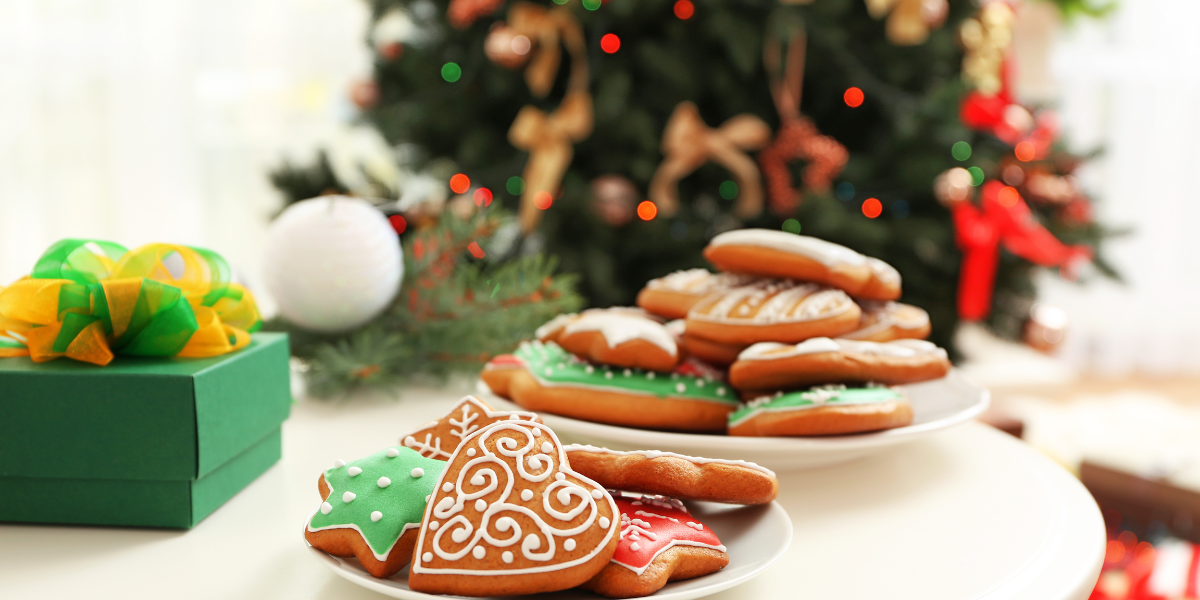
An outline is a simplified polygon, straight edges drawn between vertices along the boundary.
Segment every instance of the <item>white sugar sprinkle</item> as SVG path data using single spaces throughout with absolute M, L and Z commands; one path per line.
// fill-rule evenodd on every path
M 356 498 L 356 494 L 352 492 L 348 491 L 342 495 L 343 502 L 347 503 L 352 502 Z
M 377 485 L 381 488 L 386 488 L 392 483 L 389 477 L 383 476 L 385 477 L 380 477 L 377 481 Z
M 361 468 L 356 466 L 352 466 L 348 468 L 347 472 L 349 476 L 354 477 L 358 475 L 362 472 Z
M 376 522 L 382 519 L 382 512 L 377 510 L 378 511 L 373 511 L 370 515 L 371 521 Z
M 389 448 L 386 452 L 386 456 L 390 458 L 394 458 L 399 456 L 399 450 L 395 448 Z M 412 439 L 410 435 L 410 439 Z
M 419 467 L 411 469 L 410 476 L 414 478 L 419 478 L 423 477 L 424 473 L 423 469 Z
M 328 515 L 331 511 L 333 507 L 329 502 L 323 502 L 320 508 L 320 512 L 325 515 Z

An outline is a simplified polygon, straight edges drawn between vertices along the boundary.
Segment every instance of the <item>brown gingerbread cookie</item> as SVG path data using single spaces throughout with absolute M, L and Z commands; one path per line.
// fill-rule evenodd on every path
M 741 392 L 752 391 L 760 392 L 807 387 L 818 384 L 871 382 L 890 385 L 912 383 L 945 377 L 951 366 L 946 351 L 925 340 L 903 339 L 884 343 L 828 338 L 812 338 L 798 344 L 760 343 L 747 348 L 730 368 L 729 376 L 731 384 Z
M 670 319 L 680 319 L 685 317 L 693 305 L 705 296 L 711 293 L 749 284 L 756 278 L 752 276 L 729 273 L 713 273 L 705 269 L 688 269 L 674 272 L 665 276 L 649 281 L 637 296 L 636 304 L 648 312 Z
M 669 582 L 690 579 L 718 571 L 726 566 L 729 560 L 726 550 L 714 532 L 688 512 L 681 502 L 668 497 L 618 495 L 614 499 L 620 513 L 621 539 L 610 563 L 582 587 L 612 598 L 627 598 L 651 595 Z
M 423 457 L 413 450 L 402 447 L 392 447 L 347 464 L 341 460 L 319 477 L 318 488 L 323 501 L 306 524 L 304 535 L 309 544 L 334 556 L 357 558 L 367 572 L 376 577 L 385 578 L 395 574 L 410 562 L 426 503 L 446 462 Z
M 859 301 L 862 315 L 858 329 L 840 337 L 847 339 L 880 342 L 885 342 L 901 339 L 926 339 L 931 331 L 931 323 L 927 312 L 916 306 L 889 301 Z
M 778 492 L 778 481 L 772 471 L 753 463 L 739 460 L 709 459 L 659 451 L 617 451 L 593 446 L 572 444 L 565 448 L 573 469 L 607 488 L 643 493 L 664 495 L 687 500 L 699 500 L 737 504 L 765 504 L 774 500 Z
M 850 388 L 835 385 L 803 391 L 764 396 L 745 404 L 729 417 L 728 434 L 738 436 L 806 436 L 856 433 L 895 428 L 911 424 L 913 416 L 911 406 L 902 392 L 898 388 L 878 387 Z
M 825 284 L 841 289 L 853 296 L 868 300 L 897 300 L 901 294 L 901 277 L 895 269 L 883 261 L 865 256 L 843 246 L 815 238 L 776 230 L 758 229 L 742 229 L 723 233 L 714 237 L 704 251 L 705 257 L 720 270 L 769 277 L 788 278 Z
M 680 344 L 689 356 L 693 356 L 710 364 L 725 368 L 737 361 L 737 355 L 749 345 L 743 344 L 729 344 L 710 340 L 684 332 L 680 337 Z
M 555 342 L 568 351 L 594 363 L 618 367 L 636 368 L 664 372 L 669 372 L 676 367 L 682 358 L 674 334 L 659 320 L 640 315 L 640 308 L 633 312 L 629 309 L 619 308 L 589 310 L 564 323 L 553 336 Z
M 566 325 L 586 315 L 594 313 L 617 313 L 630 316 L 641 317 L 661 322 L 660 318 L 638 307 L 610 307 L 606 308 L 596 308 L 584 310 L 580 313 L 565 313 L 559 315 L 536 329 L 534 335 L 535 339 L 544 342 L 557 341 L 558 334 L 562 332 Z
M 446 416 L 426 424 L 404 435 L 400 439 L 405 446 L 419 452 L 422 456 L 443 460 L 448 460 L 460 443 L 473 432 L 496 421 L 509 420 L 526 420 L 540 422 L 540 417 L 536 413 L 521 411 L 494 411 L 483 401 L 473 396 L 467 395 Z
M 619 539 L 619 513 L 611 496 L 598 484 L 574 472 L 555 434 L 546 425 L 527 421 L 500 421 L 479 429 L 465 439 L 448 463 L 427 506 L 408 581 L 410 588 L 420 592 L 475 596 L 531 594 L 573 588 L 592 578 L 609 563 Z
M 502 398 L 510 399 L 509 384 L 513 375 L 525 368 L 523 363 L 512 354 L 502 354 L 494 357 L 486 363 L 480 375 L 481 380 L 486 384 L 492 393 Z
M 760 280 L 754 284 L 711 295 L 698 302 L 689 313 L 686 322 L 685 334 L 729 345 L 747 345 L 767 341 L 796 343 L 812 337 L 835 337 L 858 328 L 861 310 L 843 291 L 810 283 L 802 283 L 790 280 Z

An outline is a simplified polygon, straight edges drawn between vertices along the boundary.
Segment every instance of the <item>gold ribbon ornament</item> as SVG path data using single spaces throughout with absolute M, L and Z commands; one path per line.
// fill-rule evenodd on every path
M 739 194 L 733 213 L 741 218 L 751 218 L 761 213 L 763 208 L 763 191 L 758 168 L 746 152 L 759 149 L 771 142 L 771 130 L 763 120 L 750 114 L 736 115 L 717 128 L 710 128 L 703 120 L 695 104 L 685 101 L 676 106 L 664 129 L 661 149 L 665 155 L 650 183 L 649 198 L 657 207 L 661 216 L 673 216 L 678 210 L 678 182 L 704 164 L 710 161 L 721 165 L 730 171 L 739 187 Z
M 231 272 L 223 258 L 209 250 L 169 244 L 151 244 L 129 251 L 116 243 L 67 238 L 51 246 L 38 261 L 30 275 L 0 290 L 0 357 L 28 356 L 37 363 L 64 357 L 103 366 L 112 361 L 114 354 L 160 357 L 212 357 L 237 350 L 250 344 L 250 333 L 262 327 L 253 295 L 241 286 L 230 282 Z

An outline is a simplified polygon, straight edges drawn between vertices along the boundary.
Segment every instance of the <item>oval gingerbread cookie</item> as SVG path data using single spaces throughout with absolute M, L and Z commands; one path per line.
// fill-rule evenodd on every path
M 618 451 L 593 446 L 572 444 L 566 447 L 567 456 L 575 470 L 609 489 L 617 489 L 634 492 L 665 495 L 683 499 L 749 505 L 770 503 L 778 494 L 778 480 L 773 472 L 752 462 L 734 460 L 702 458 L 661 451 Z
M 619 513 L 611 496 L 599 485 L 571 470 L 559 439 L 545 425 L 526 421 L 500 421 L 477 430 L 463 441 L 443 472 L 425 511 L 408 582 L 412 590 L 430 593 L 476 596 L 531 594 L 572 588 L 589 580 L 609 563 L 618 542 Z
M 843 386 L 825 386 L 820 388 L 761 397 L 746 404 L 730 416 L 728 434 L 738 436 L 803 436 L 854 433 L 887 429 L 909 425 L 912 421 L 912 411 L 906 397 L 898 389 L 884 387 L 847 388 Z
M 664 372 L 672 371 L 679 363 L 681 356 L 675 337 L 662 322 L 637 313 L 624 307 L 606 309 L 594 309 L 583 312 L 574 319 L 566 320 L 553 336 L 553 340 L 563 348 L 591 362 L 618 367 L 636 368 Z
M 682 503 L 675 499 L 661 496 L 637 496 L 620 495 L 613 497 L 620 513 L 621 539 L 609 564 L 582 587 L 612 598 L 625 598 L 647 596 L 662 588 L 668 582 L 695 578 L 723 569 L 730 562 L 725 548 L 712 530 L 690 514 Z
M 701 432 L 724 430 L 727 415 L 738 405 L 736 395 L 728 385 L 709 377 L 674 373 L 665 374 L 646 370 L 595 365 L 579 359 L 553 343 L 528 342 L 521 345 L 515 354 L 527 365 L 527 369 L 515 375 L 510 385 L 513 401 L 526 409 L 557 414 L 589 421 L 643 428 Z
M 638 306 L 651 313 L 670 319 L 683 319 L 694 304 L 710 293 L 750 284 L 756 277 L 731 273 L 713 273 L 704 269 L 690 269 L 675 272 L 648 282 L 638 295 L 636 302 Z
M 375 577 L 386 578 L 401 570 L 410 561 L 427 500 L 447 462 L 424 457 L 409 448 L 392 447 L 347 464 L 341 461 L 319 477 L 318 486 L 323 501 L 305 526 L 305 538 L 314 547 L 335 556 L 356 557 L 367 571 Z
M 742 229 L 722 233 L 712 239 L 704 252 L 705 258 L 720 270 L 769 277 L 789 278 L 826 284 L 843 290 L 855 297 L 870 300 L 895 300 L 901 296 L 901 277 L 895 269 L 883 261 L 863 255 L 843 246 L 808 236 L 803 236 L 777 230 L 755 229 Z
M 880 342 L 885 342 L 901 339 L 925 339 L 931 331 L 931 323 L 927 312 L 916 306 L 889 301 L 861 301 L 860 305 L 862 312 L 858 329 L 840 337 L 847 339 Z
M 814 337 L 835 337 L 858 328 L 861 310 L 843 291 L 811 283 L 803 283 L 790 280 L 760 280 L 754 284 L 711 295 L 702 300 L 688 313 L 685 334 L 728 345 L 747 345 L 768 341 L 793 343 Z
M 730 383 L 740 391 L 768 391 L 799 388 L 828 383 L 865 383 L 872 382 L 889 385 L 911 383 L 945 377 L 951 366 L 946 351 L 925 340 L 902 339 L 884 343 L 826 338 L 813 338 L 797 344 L 760 343 L 747 348 L 730 368 Z

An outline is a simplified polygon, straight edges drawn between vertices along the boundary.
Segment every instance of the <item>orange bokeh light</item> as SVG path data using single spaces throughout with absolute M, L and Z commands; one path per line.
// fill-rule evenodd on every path
M 621 42 L 618 36 L 611 33 L 603 35 L 600 42 L 601 48 L 604 52 L 611 54 L 616 52 L 620 49 Z
M 637 215 L 643 220 L 648 221 L 653 219 L 656 217 L 658 210 L 656 205 L 652 202 L 648 200 L 640 202 L 637 208 Z
M 493 198 L 492 192 L 487 188 L 478 188 L 473 195 L 473 199 L 476 206 L 489 206 Z
M 692 17 L 694 13 L 694 4 L 689 0 L 678 0 L 674 5 L 674 13 L 677 18 L 684 20 L 686 20 Z
M 470 186 L 470 178 L 464 174 L 460 173 L 452 176 L 449 181 L 449 184 L 452 191 L 457 194 L 462 194 L 469 190 Z
M 864 101 L 864 93 L 859 87 L 849 87 L 844 94 L 844 100 L 847 105 L 853 108 L 860 106 Z
M 476 259 L 480 259 L 485 258 L 486 254 L 483 249 L 479 246 L 477 242 L 471 242 L 468 246 L 468 250 Z
M 867 198 L 862 205 L 862 212 L 866 217 L 874 219 L 881 215 L 882 211 L 882 204 L 877 198 Z
M 1008 186 L 1001 189 L 998 194 L 997 199 L 1000 204 L 1005 207 L 1010 207 L 1015 205 L 1020 198 L 1019 192 L 1015 188 Z
M 1036 155 L 1036 149 L 1033 143 L 1029 141 L 1022 141 L 1015 146 L 1014 151 L 1015 156 L 1018 160 L 1027 162 L 1033 160 Z
M 1126 550 L 1125 545 L 1116 540 L 1109 540 L 1106 546 L 1105 561 L 1111 563 L 1116 563 L 1121 561 L 1125 558 Z
M 542 191 L 535 194 L 533 200 L 536 207 L 543 210 L 547 209 L 552 205 L 553 199 L 549 192 Z

